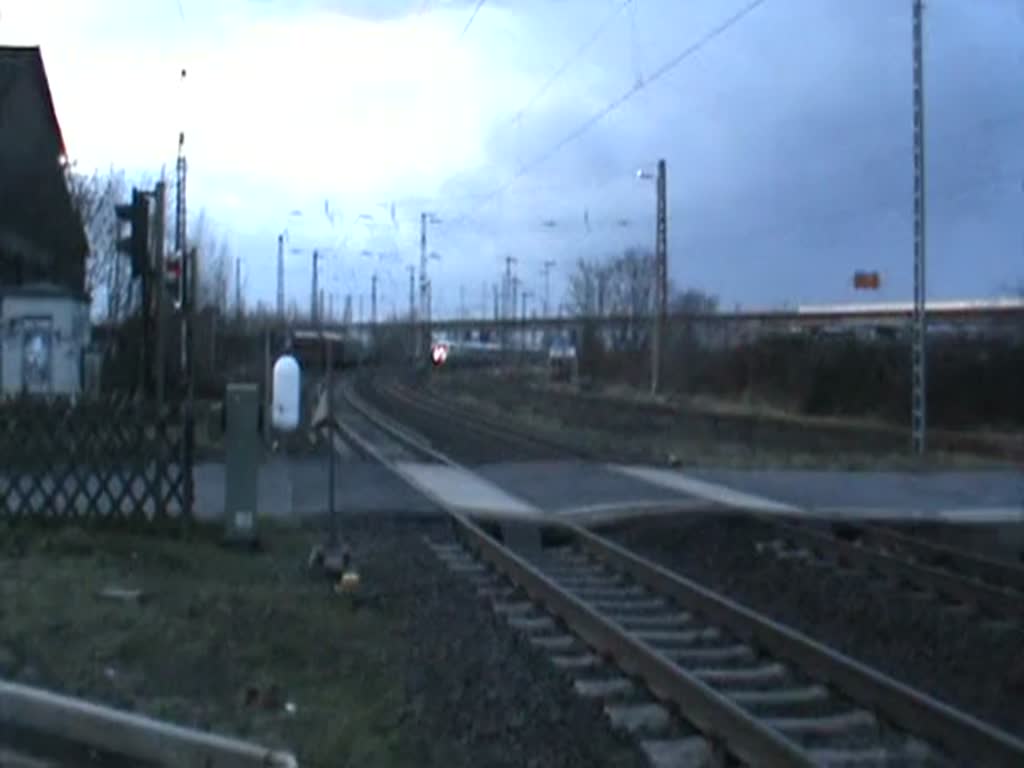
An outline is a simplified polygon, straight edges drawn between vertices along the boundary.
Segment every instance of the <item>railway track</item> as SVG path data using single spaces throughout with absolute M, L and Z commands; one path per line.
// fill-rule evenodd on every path
M 937 599 L 953 607 L 975 610 L 985 617 L 1017 626 L 1024 617 L 1024 569 L 1011 564 L 929 542 L 879 526 L 848 523 L 833 526 L 831 531 L 815 525 L 761 517 L 779 533 L 779 538 L 759 543 L 761 549 L 781 557 L 835 565 L 847 565 L 882 575 L 920 594 Z
M 958 609 L 975 610 L 986 618 L 1017 627 L 1024 618 L 1024 568 L 926 541 L 882 527 L 845 522 L 829 529 L 793 520 L 783 520 L 776 516 L 759 515 L 760 519 L 777 530 L 778 538 L 760 543 L 761 549 L 778 557 L 813 561 L 817 563 L 856 567 L 866 573 L 881 575 L 895 584 Z M 385 398 L 394 398 L 426 415 L 441 418 L 465 431 L 472 431 L 495 441 L 514 442 L 522 453 L 525 446 L 532 446 L 534 456 L 554 453 L 584 459 L 591 457 L 577 447 L 531 434 L 508 420 L 485 416 L 454 405 L 441 397 L 393 384 L 380 391 Z
M 459 428 L 459 440 L 484 446 L 486 455 L 493 454 L 496 444 L 501 450 L 501 458 L 534 460 L 575 458 L 587 459 L 595 458 L 583 447 L 528 431 L 510 420 L 468 411 L 444 398 L 391 381 L 377 388 L 376 401 L 391 408 L 396 406 L 415 423 L 443 421 Z
M 454 570 L 474 580 L 480 593 L 532 644 L 548 651 L 554 664 L 572 676 L 579 695 L 600 700 L 611 722 L 636 734 L 653 766 L 705 765 L 724 756 L 757 766 L 1024 765 L 1024 742 L 855 661 L 582 528 L 562 523 L 516 522 L 515 528 L 535 526 L 548 545 L 514 548 L 503 541 L 506 529 L 502 524 L 474 522 L 468 515 L 450 514 L 458 543 L 433 543 L 434 551 Z M 348 391 L 347 402 L 399 442 L 405 435 L 398 425 L 381 421 Z M 412 440 L 406 446 L 439 461 L 454 462 Z M 366 452 L 388 461 L 371 443 L 356 435 Z

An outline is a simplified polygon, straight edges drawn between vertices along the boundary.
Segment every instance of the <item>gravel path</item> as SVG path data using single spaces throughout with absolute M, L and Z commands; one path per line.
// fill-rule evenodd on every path
M 755 542 L 775 538 L 770 527 L 739 517 L 644 521 L 610 533 L 613 539 L 711 588 L 719 590 L 746 605 L 900 679 L 902 681 L 1017 734 L 1024 734 L 1024 707 L 1019 706 L 1024 690 L 1024 633 L 1020 628 L 1008 630 L 940 607 L 934 601 L 912 597 L 856 572 L 841 572 L 756 553 Z

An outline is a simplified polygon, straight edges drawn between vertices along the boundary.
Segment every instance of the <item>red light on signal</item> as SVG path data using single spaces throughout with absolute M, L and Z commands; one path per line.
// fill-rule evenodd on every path
M 438 367 L 442 365 L 446 362 L 448 354 L 448 346 L 444 344 L 434 344 L 431 349 L 431 359 L 434 366 Z

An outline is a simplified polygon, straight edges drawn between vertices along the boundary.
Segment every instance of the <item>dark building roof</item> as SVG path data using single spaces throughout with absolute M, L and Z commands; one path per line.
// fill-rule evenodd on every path
M 65 147 L 39 47 L 0 47 L 0 286 L 43 280 L 63 285 L 75 291 L 83 291 L 88 243 L 82 222 L 71 200 L 64 172 Z

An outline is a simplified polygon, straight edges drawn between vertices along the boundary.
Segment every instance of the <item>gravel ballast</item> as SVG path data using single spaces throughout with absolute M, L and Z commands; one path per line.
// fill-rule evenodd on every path
M 424 757 L 420 765 L 567 768 L 591 766 L 638 767 L 647 765 L 639 750 L 627 737 L 613 733 L 598 703 L 581 699 L 571 692 L 571 679 L 556 670 L 545 654 L 529 646 L 526 638 L 513 632 L 477 595 L 468 578 L 452 573 L 425 547 L 418 547 L 414 558 L 395 560 L 411 581 L 425 584 L 411 607 L 409 630 L 417 641 L 409 643 L 406 722 L 417 722 L 415 750 Z
M 756 543 L 778 537 L 769 525 L 736 516 L 719 516 L 649 520 L 604 532 L 619 543 L 713 589 L 939 699 L 1018 735 L 1024 735 L 1024 709 L 1019 705 L 1024 691 L 1024 631 L 980 620 L 977 616 L 949 610 L 934 600 L 914 596 L 858 571 L 841 571 L 757 552 Z

